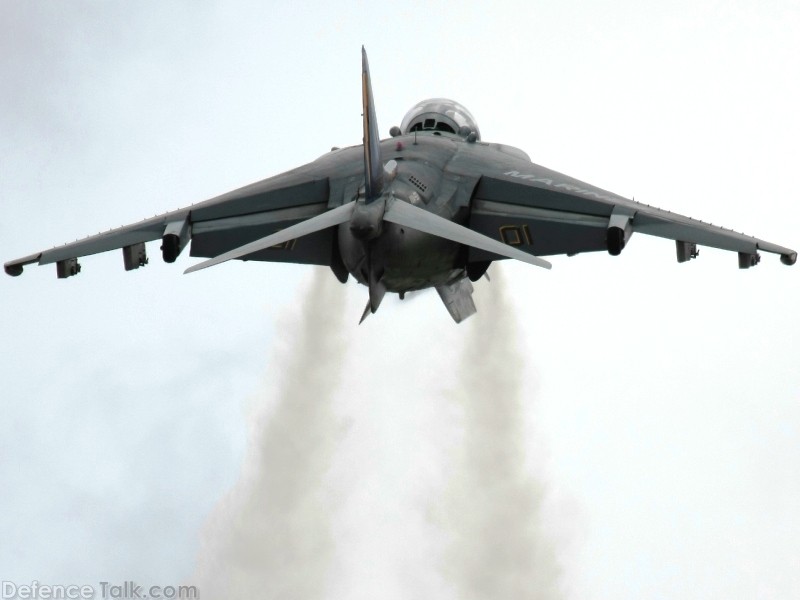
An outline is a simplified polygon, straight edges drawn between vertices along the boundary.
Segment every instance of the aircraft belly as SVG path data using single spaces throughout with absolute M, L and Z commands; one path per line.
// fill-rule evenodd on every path
M 451 241 L 384 221 L 382 233 L 377 239 L 367 242 L 363 242 L 354 238 L 347 223 L 340 225 L 339 236 L 341 254 L 348 271 L 361 283 L 367 285 L 371 268 L 377 274 L 388 291 L 395 292 L 413 291 L 448 283 L 463 273 L 463 267 L 459 267 L 460 245 Z

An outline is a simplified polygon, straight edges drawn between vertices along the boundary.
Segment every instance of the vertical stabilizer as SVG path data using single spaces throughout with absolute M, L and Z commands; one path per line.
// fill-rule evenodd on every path
M 371 202 L 380 196 L 383 186 L 383 163 L 381 159 L 379 135 L 372 90 L 366 49 L 362 46 L 362 95 L 363 129 L 364 162 L 365 168 L 365 187 L 366 203 Z

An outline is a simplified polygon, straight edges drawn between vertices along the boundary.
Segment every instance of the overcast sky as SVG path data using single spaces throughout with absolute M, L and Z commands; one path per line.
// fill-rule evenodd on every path
M 642 202 L 729 227 L 796 249 L 800 246 L 800 196 L 795 182 L 800 156 L 800 8 L 796 2 L 676 2 L 650 7 L 638 2 L 460 3 L 306 3 L 178 1 L 151 3 L 0 1 L 0 259 L 4 261 L 204 199 L 313 160 L 331 147 L 360 143 L 360 44 L 367 46 L 382 137 L 422 97 L 450 96 L 470 108 L 485 140 L 519 146 L 542 165 Z M 545 492 L 539 518 L 558 558 L 562 596 L 569 599 L 711 598 L 800 598 L 800 267 L 788 268 L 769 254 L 755 270 L 739 271 L 735 254 L 703 248 L 698 260 L 678 265 L 671 241 L 635 236 L 621 256 L 554 257 L 552 272 L 520 264 L 502 264 L 504 285 L 514 311 L 509 343 L 519 348 L 525 469 Z M 21 278 L 0 277 L 2 412 L 0 437 L 0 579 L 87 584 L 128 579 L 163 585 L 191 581 L 210 514 L 238 480 L 247 458 L 248 415 L 280 404 L 281 360 L 292 353 L 292 332 L 315 267 L 230 263 L 192 275 L 181 274 L 196 258 L 165 265 L 152 243 L 148 268 L 125 274 L 119 252 L 83 259 L 80 277 L 57 281 L 54 267 L 28 267 Z M 436 565 L 443 535 L 427 514 L 446 496 L 449 460 L 464 425 L 449 393 L 463 377 L 461 349 L 475 343 L 474 324 L 454 325 L 435 294 L 385 302 L 378 313 L 357 327 L 367 290 L 352 282 L 342 287 L 346 367 L 333 395 L 343 441 L 331 457 L 334 553 L 324 598 L 464 597 Z M 472 321 L 499 316 L 480 307 Z

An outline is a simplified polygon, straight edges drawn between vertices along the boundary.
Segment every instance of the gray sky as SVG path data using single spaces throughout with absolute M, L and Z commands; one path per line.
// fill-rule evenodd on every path
M 260 2 L 120 2 L 0 2 L 0 203 L 0 257 L 3 261 L 203 199 L 312 160 L 331 148 L 360 142 L 360 43 L 368 48 L 382 136 L 419 98 L 454 97 L 476 115 L 484 139 L 520 146 L 534 161 L 617 193 L 797 248 L 800 213 L 792 176 L 800 162 L 800 9 L 796 2 L 678 2 L 651 8 L 635 2 L 597 3 L 451 3 L 314 3 L 287 8 Z M 769 254 L 758 268 L 739 272 L 735 255 L 703 248 L 699 260 L 678 266 L 671 242 L 636 236 L 619 259 L 603 254 L 555 258 L 550 273 L 519 264 L 503 265 L 515 309 L 523 355 L 530 465 L 550 490 L 544 511 L 557 547 L 568 598 L 783 598 L 800 596 L 800 317 L 800 267 L 787 268 Z M 189 276 L 180 275 L 191 259 L 165 266 L 153 244 L 148 268 L 125 274 L 118 253 L 85 259 L 80 277 L 57 282 L 53 267 L 29 268 L 21 279 L 0 278 L 3 419 L 0 425 L 0 579 L 76 583 L 132 579 L 154 584 L 180 583 L 193 573 L 204 521 L 240 476 L 250 407 L 277 389 L 275 324 L 297 309 L 313 268 L 232 263 Z M 351 427 L 332 467 L 342 501 L 334 531 L 341 541 L 331 598 L 400 597 L 443 590 L 430 562 L 437 548 L 421 514 L 443 487 L 447 444 L 457 437 L 445 397 L 456 376 L 456 349 L 469 340 L 469 328 L 454 326 L 435 294 L 386 304 L 360 328 L 356 326 L 367 292 L 353 284 L 344 287 L 348 366 L 336 405 Z

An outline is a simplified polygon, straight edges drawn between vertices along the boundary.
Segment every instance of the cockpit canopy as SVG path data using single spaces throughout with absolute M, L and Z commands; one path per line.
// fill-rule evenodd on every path
M 419 131 L 446 132 L 465 136 L 472 132 L 476 135 L 476 139 L 480 140 L 480 133 L 475 119 L 467 109 L 455 101 L 443 98 L 434 98 L 422 101 L 409 110 L 403 119 L 400 129 L 403 134 Z

